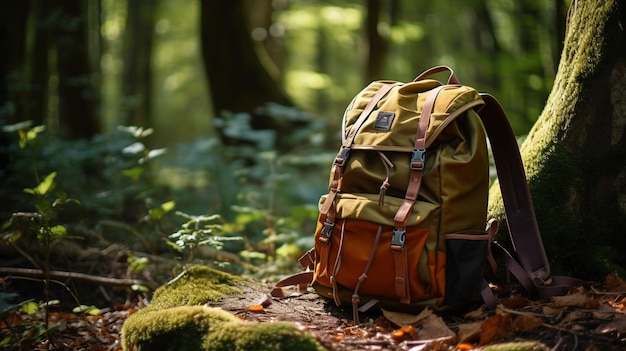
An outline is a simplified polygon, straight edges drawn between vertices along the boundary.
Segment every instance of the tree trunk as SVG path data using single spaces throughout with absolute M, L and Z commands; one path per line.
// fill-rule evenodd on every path
M 270 101 L 285 105 L 292 105 L 291 101 L 284 93 L 270 72 L 273 67 L 270 62 L 264 62 L 268 54 L 252 39 L 245 7 L 243 0 L 202 0 L 201 5 L 201 24 L 202 48 L 205 71 L 209 80 L 212 99 L 215 113 L 219 114 L 225 111 L 254 113 L 257 108 Z
M 276 131 L 276 135 L 289 135 L 298 125 L 274 119 L 258 109 L 270 102 L 286 106 L 294 106 L 280 84 L 280 75 L 263 45 L 253 40 L 249 27 L 248 10 L 244 0 L 201 0 L 201 42 L 204 67 L 209 83 L 214 113 L 223 117 L 225 113 L 248 113 L 252 117 L 250 125 L 254 129 L 264 129 Z M 229 137 L 219 128 L 218 131 L 222 141 L 229 144 L 237 144 L 243 141 Z M 280 150 L 289 149 L 290 145 L 284 145 L 283 138 L 276 138 L 276 148 Z
M 626 224 L 626 138 L 624 132 L 626 121 L 626 4 L 619 0 L 579 0 L 573 1 L 563 51 L 554 85 L 544 110 L 522 146 L 521 151 L 539 223 L 548 255 L 553 263 L 553 271 L 570 274 L 583 278 L 600 278 L 608 272 L 617 271 L 626 272 L 626 241 L 622 235 Z M 503 207 L 497 184 L 493 185 L 490 198 L 490 215 L 503 218 Z
M 372 81 L 382 79 L 387 54 L 389 46 L 389 42 L 388 33 L 382 32 L 380 27 L 379 29 L 381 13 L 381 0 L 367 0 L 367 11 L 365 25 L 366 35 L 368 42 L 368 58 L 366 70 L 366 84 Z M 390 25 L 388 30 L 390 30 Z
M 58 115 L 59 131 L 61 136 L 73 139 L 82 138 L 88 138 L 100 131 L 100 126 L 96 106 L 98 99 L 98 93 L 93 89 L 92 80 L 93 79 L 89 55 L 87 17 L 86 2 L 79 0 L 62 0 L 54 3 L 52 10 L 58 17 L 55 30 L 56 55 L 58 75 Z
M 128 0 L 126 25 L 124 41 L 124 69 L 122 81 L 122 98 L 124 102 L 123 110 L 127 116 L 122 123 L 138 126 L 149 127 L 151 123 L 151 97 L 152 77 L 151 62 L 153 43 L 155 0 Z
M 27 119 L 24 112 L 24 99 L 28 90 L 28 86 L 26 83 L 26 77 L 27 73 L 26 68 L 27 47 L 26 33 L 28 16 L 30 11 L 30 5 L 28 1 L 14 2 L 7 2 L 2 2 L 3 8 L 0 12 L 0 49 L 3 53 L 0 57 L 0 120 L 4 123 L 13 123 Z

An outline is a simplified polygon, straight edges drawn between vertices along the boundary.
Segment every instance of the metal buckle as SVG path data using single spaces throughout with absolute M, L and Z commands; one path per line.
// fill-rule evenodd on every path
M 323 227 L 320 232 L 320 237 L 319 235 L 318 240 L 322 243 L 326 244 L 328 243 L 332 233 L 333 228 L 335 224 L 331 222 L 325 221 L 323 225 Z
M 410 166 L 411 170 L 424 170 L 425 156 L 426 149 L 420 148 L 422 149 L 413 149 Z
M 336 157 L 335 160 L 334 164 L 343 167 L 348 158 L 350 149 L 349 147 L 342 146 L 342 148 Z
M 402 251 L 404 246 L 406 235 L 406 229 L 402 229 L 396 228 L 392 231 L 393 234 L 391 240 L 391 250 L 394 251 Z

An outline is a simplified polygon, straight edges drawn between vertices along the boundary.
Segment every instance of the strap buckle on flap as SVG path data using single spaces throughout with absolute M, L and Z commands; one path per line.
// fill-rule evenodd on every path
M 411 160 L 411 164 L 410 166 L 411 170 L 416 170 L 420 171 L 424 169 L 425 155 L 426 150 L 423 148 L 419 148 L 421 149 L 414 148 L 412 154 Z
M 344 166 L 346 161 L 347 161 L 349 155 L 350 147 L 342 146 L 342 147 L 335 159 L 334 164 L 339 166 L 342 167 Z
M 320 232 L 320 234 L 318 240 L 322 243 L 326 244 L 328 243 L 332 233 L 335 223 L 325 220 L 323 227 Z
M 406 234 L 406 229 L 402 229 L 396 228 L 392 231 L 393 234 L 391 240 L 391 250 L 394 251 L 402 251 L 404 247 L 405 240 Z

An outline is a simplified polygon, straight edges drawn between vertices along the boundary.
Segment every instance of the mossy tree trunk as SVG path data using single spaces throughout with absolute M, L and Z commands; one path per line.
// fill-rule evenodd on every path
M 572 2 L 563 51 L 554 85 L 544 110 L 521 147 L 522 158 L 524 162 L 538 220 L 548 256 L 551 260 L 553 271 L 585 278 L 599 279 L 606 273 L 616 271 L 624 273 L 626 266 L 626 241 L 623 236 L 626 229 L 626 137 L 623 132 L 626 125 L 626 2 L 618 0 L 579 0 Z M 490 215 L 502 218 L 503 209 L 499 189 L 493 184 L 490 199 Z M 508 236 L 500 234 L 500 239 L 506 241 Z

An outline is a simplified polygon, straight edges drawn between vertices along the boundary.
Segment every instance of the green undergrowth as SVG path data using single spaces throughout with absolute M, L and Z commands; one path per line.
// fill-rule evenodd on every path
M 125 321 L 122 332 L 124 350 L 160 350 L 193 351 L 204 350 L 208 351 L 231 350 L 303 350 L 320 351 L 324 349 L 311 334 L 300 330 L 295 324 L 283 322 L 261 323 L 244 322 L 232 314 L 223 310 L 206 306 L 208 302 L 219 300 L 222 296 L 242 294 L 241 290 L 237 287 L 247 283 L 245 279 L 205 267 L 193 267 L 172 282 L 157 289 L 149 306 L 133 314 Z

